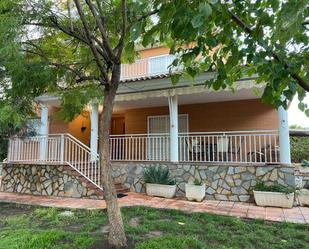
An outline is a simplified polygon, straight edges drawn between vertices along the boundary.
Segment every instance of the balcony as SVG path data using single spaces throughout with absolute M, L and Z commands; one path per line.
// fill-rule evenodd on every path
M 169 71 L 169 67 L 175 58 L 175 56 L 173 55 L 159 55 L 161 56 L 152 57 L 144 59 L 138 60 L 135 63 L 131 64 L 122 64 L 121 71 L 121 80 L 132 80 L 140 78 L 148 77 L 153 76 L 164 74 L 167 74 Z

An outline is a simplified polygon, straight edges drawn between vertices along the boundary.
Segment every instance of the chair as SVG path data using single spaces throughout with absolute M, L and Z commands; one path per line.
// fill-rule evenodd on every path
M 202 149 L 202 145 L 200 140 L 196 138 L 192 137 L 188 137 L 186 140 L 186 143 L 188 147 L 189 154 L 190 154 L 188 159 L 190 160 L 190 159 L 194 160 L 198 160 L 198 158 L 201 158 Z
M 230 152 L 230 139 L 228 137 L 222 136 L 223 137 L 219 137 L 217 143 L 217 152 L 219 156 L 220 159 L 220 155 L 224 156 L 222 158 L 225 162 L 227 158 L 226 158 L 227 156 Z

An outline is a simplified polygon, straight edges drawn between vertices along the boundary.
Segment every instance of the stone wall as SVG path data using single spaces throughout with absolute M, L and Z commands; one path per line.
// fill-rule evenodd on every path
M 240 201 L 244 202 L 253 200 L 252 190 L 258 181 L 265 181 L 267 184 L 276 183 L 286 186 L 294 187 L 295 183 L 294 168 L 290 166 L 272 165 L 264 165 L 260 166 L 254 165 L 222 165 L 188 164 L 158 163 L 113 163 L 113 176 L 116 182 L 120 182 L 121 183 L 135 192 L 145 192 L 145 184 L 143 180 L 142 173 L 145 168 L 151 165 L 160 165 L 164 167 L 168 167 L 171 171 L 172 176 L 175 178 L 178 186 L 177 196 L 184 196 L 185 192 L 185 183 L 192 182 L 196 179 L 202 180 L 206 185 L 206 199 Z
M 14 192 L 26 194 L 71 197 L 80 198 L 82 197 L 87 198 L 98 199 L 98 196 L 95 191 L 87 186 L 86 182 L 80 180 L 80 177 L 72 174 L 70 170 L 67 169 L 68 166 L 58 165 L 41 165 L 3 164 L 2 173 L 2 183 L 0 186 L 0 191 L 7 192 Z
M 258 181 L 263 181 L 268 184 L 277 183 L 282 185 L 295 187 L 295 178 L 294 167 L 279 165 L 225 165 L 197 164 L 155 163 L 122 163 L 113 163 L 113 176 L 116 183 L 121 183 L 132 191 L 140 193 L 145 192 L 145 184 L 143 180 L 143 170 L 151 165 L 159 165 L 169 168 L 178 185 L 177 192 L 177 196 L 184 196 L 185 192 L 185 183 L 192 182 L 196 179 L 202 180 L 206 185 L 206 199 L 226 200 L 237 201 L 253 201 L 252 190 Z M 82 181 L 80 177 L 68 170 L 68 166 L 56 165 L 17 165 L 3 164 L 2 175 L 2 183 L 0 186 L 0 191 L 9 192 L 14 192 L 37 195 L 45 195 L 82 198 L 83 197 L 98 199 L 97 191 L 90 188 L 86 181 Z
M 304 188 L 305 186 L 309 186 L 309 167 L 304 167 L 300 165 L 302 164 L 295 164 L 295 169 L 296 187 L 299 188 Z

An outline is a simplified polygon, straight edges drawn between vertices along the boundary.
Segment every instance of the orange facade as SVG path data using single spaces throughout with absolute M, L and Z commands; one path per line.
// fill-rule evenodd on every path
M 257 130 L 278 130 L 278 121 L 277 112 L 273 107 L 263 104 L 260 99 L 252 99 L 250 100 L 244 100 L 198 104 L 182 105 L 179 106 L 179 114 L 188 114 L 188 124 L 189 132 L 234 131 Z M 159 107 L 132 109 L 126 110 L 121 114 L 115 114 L 113 117 L 111 131 L 112 134 L 122 134 L 123 130 L 127 134 L 144 134 L 148 132 L 147 127 L 147 121 L 149 116 L 169 115 L 168 106 L 164 107 Z M 80 115 L 74 120 L 67 124 L 62 121 L 54 119 L 52 115 L 50 118 L 50 134 L 68 132 L 89 146 L 91 128 L 89 112 L 85 112 L 85 115 Z

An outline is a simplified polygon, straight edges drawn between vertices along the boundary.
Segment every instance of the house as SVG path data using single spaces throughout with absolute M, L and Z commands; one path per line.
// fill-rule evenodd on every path
M 171 84 L 168 67 L 174 58 L 164 46 L 140 50 L 140 59 L 133 64 L 122 66 L 122 82 L 117 93 L 112 119 L 110 142 L 110 158 L 113 163 L 113 175 L 116 183 L 137 192 L 144 192 L 142 170 L 149 165 L 158 165 L 169 167 L 179 186 L 178 194 L 183 195 L 185 182 L 198 178 L 205 181 L 207 198 L 225 200 L 248 201 L 251 197 L 252 187 L 260 180 L 294 186 L 294 169 L 291 167 L 287 113 L 283 108 L 276 109 L 262 103 L 260 95 L 265 86 L 255 84 L 254 78 L 244 78 L 235 83 L 235 93 L 228 89 L 215 91 L 204 86 L 205 80 L 213 78 L 215 72 L 206 72 L 196 78 L 194 85 L 191 79 L 182 79 L 175 87 Z M 103 108 L 95 102 L 90 103 L 85 112 L 70 123 L 55 119 L 54 114 L 59 110 L 60 102 L 59 97 L 46 94 L 37 98 L 41 106 L 39 136 L 26 138 L 15 137 L 10 140 L 8 156 L 4 170 L 2 191 L 15 191 L 24 193 L 82 197 L 93 197 L 101 190 L 100 171 L 98 160 L 98 121 Z

